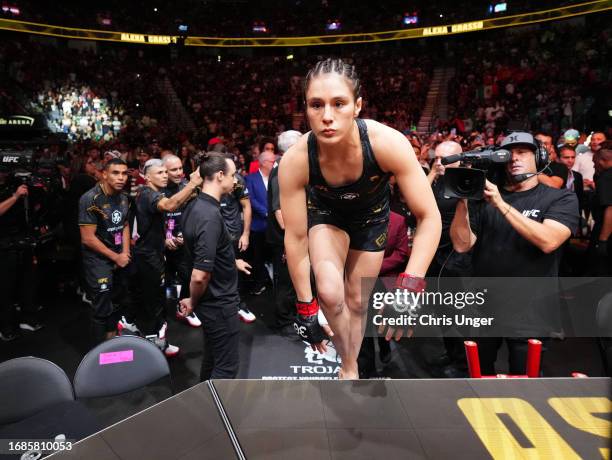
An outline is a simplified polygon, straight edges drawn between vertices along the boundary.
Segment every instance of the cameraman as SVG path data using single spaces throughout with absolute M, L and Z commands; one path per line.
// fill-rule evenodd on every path
M 576 229 L 578 222 L 578 204 L 576 196 L 570 190 L 552 188 L 538 182 L 538 171 L 543 169 L 548 161 L 546 153 L 530 133 L 516 131 L 504 139 L 501 146 L 511 151 L 511 160 L 505 165 L 506 183 L 501 189 L 491 182 L 486 182 L 483 202 L 478 202 L 468 208 L 466 200 L 460 200 L 457 204 L 456 213 L 451 225 L 450 233 L 454 249 L 461 254 L 473 249 L 472 261 L 474 276 L 499 277 L 525 276 L 530 277 L 558 277 L 562 245 Z M 527 337 L 537 331 L 541 337 L 551 331 L 543 331 L 551 324 L 535 324 L 530 316 L 538 313 L 535 305 L 532 311 L 526 312 L 527 321 L 514 328 L 513 332 L 521 331 L 521 337 L 505 338 L 509 346 L 510 374 L 524 374 L 527 348 Z M 478 339 L 480 360 L 483 374 L 495 374 L 494 363 L 503 338 L 494 337 Z M 515 311 L 502 313 L 511 314 L 525 306 L 515 298 L 523 293 L 516 289 L 512 299 Z M 529 306 L 536 293 L 530 292 L 525 301 Z
M 35 290 L 33 286 L 35 278 L 34 255 L 32 247 L 26 244 L 20 244 L 20 240 L 27 231 L 23 198 L 28 195 L 28 187 L 24 184 L 15 187 L 7 181 L 8 175 L 6 171 L 0 171 L 0 270 L 2 274 L 0 284 L 0 339 L 4 341 L 11 341 L 18 337 L 15 313 L 13 303 L 19 291 L 21 295 L 22 316 L 19 322 L 19 328 L 31 331 L 39 330 L 42 326 L 37 320 L 34 305 Z
M 450 235 L 450 228 L 455 212 L 458 199 L 445 195 L 444 173 L 446 168 L 454 168 L 460 165 L 459 161 L 446 165 L 442 164 L 442 158 L 462 153 L 462 149 L 459 143 L 452 141 L 444 141 L 435 148 L 435 158 L 431 170 L 427 176 L 432 188 L 442 220 L 442 232 L 441 239 L 432 262 L 428 270 L 427 276 L 433 277 L 464 276 L 469 272 L 469 256 L 459 254 L 454 251 Z
M 461 290 L 461 282 L 458 277 L 466 276 L 471 272 L 470 259 L 470 254 L 462 254 L 454 251 L 450 233 L 450 228 L 455 214 L 458 198 L 446 196 L 444 179 L 446 169 L 459 167 L 459 161 L 445 165 L 441 164 L 443 158 L 463 153 L 460 144 L 454 141 L 444 141 L 437 146 L 434 152 L 435 158 L 428 176 L 442 220 L 442 230 L 440 242 L 427 273 L 428 277 L 438 278 L 438 286 L 442 283 L 444 290 Z M 435 376 L 458 377 L 462 375 L 459 370 L 465 367 L 465 355 L 462 337 L 455 337 L 460 331 L 451 331 L 444 329 L 444 338 L 439 340 L 435 337 L 415 339 L 421 346 L 420 351 L 424 356 L 430 372 Z

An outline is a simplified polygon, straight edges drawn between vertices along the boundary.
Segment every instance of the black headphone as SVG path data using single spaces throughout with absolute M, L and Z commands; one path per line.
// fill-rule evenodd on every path
M 544 145 L 534 136 L 535 149 L 534 151 L 537 171 L 540 171 L 546 168 L 550 162 L 550 160 L 548 152 Z

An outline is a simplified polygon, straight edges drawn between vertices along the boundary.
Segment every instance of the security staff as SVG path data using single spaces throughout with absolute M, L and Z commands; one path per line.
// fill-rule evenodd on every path
M 237 172 L 235 176 L 236 180 L 233 190 L 229 193 L 222 195 L 220 202 L 220 210 L 226 226 L 234 245 L 234 250 L 237 255 L 241 253 L 246 253 L 249 246 L 251 222 L 252 222 L 252 211 L 249 194 L 245 179 Z M 241 320 L 246 323 L 253 323 L 257 317 L 250 311 L 245 302 L 241 299 L 238 315 Z M 242 284 L 243 278 L 239 275 L 239 293 L 242 289 Z
M 176 298 L 181 299 L 189 296 L 188 289 L 190 272 L 187 263 L 183 243 L 181 220 L 184 205 L 177 210 L 165 213 L 165 246 L 166 268 L 166 289 L 172 291 L 176 287 Z M 171 197 L 183 189 L 189 183 L 184 178 L 182 161 L 176 156 L 171 153 L 165 155 L 162 161 L 168 172 L 168 183 L 164 191 L 165 197 Z M 201 327 L 201 322 L 195 313 L 185 318 L 179 315 L 177 303 L 177 319 L 183 320 L 192 327 Z
M 167 325 L 164 320 L 165 295 L 164 232 L 164 213 L 175 211 L 189 199 L 194 191 L 202 183 L 198 171 L 191 174 L 189 183 L 180 191 L 168 198 L 164 196 L 163 190 L 168 184 L 168 172 L 160 159 L 151 159 L 146 162 L 144 172 L 147 183 L 140 192 L 136 201 L 136 223 L 138 235 L 134 250 L 136 269 L 131 281 L 131 285 L 135 303 L 140 310 L 140 331 L 150 340 L 158 346 L 169 357 L 178 354 L 180 348 L 168 344 L 166 337 Z M 131 322 L 135 318 L 125 318 Z
M 236 260 L 232 241 L 220 211 L 220 202 L 222 195 L 230 192 L 234 188 L 236 168 L 234 162 L 220 153 L 210 152 L 203 155 L 199 168 L 200 175 L 204 180 L 201 192 L 193 203 L 183 212 L 183 232 L 187 251 L 192 268 L 190 287 L 190 298 L 180 301 L 182 315 L 187 316 L 196 310 L 203 323 L 204 351 L 200 377 L 201 381 L 220 378 L 236 378 L 239 365 L 239 324 L 238 311 L 240 299 L 238 292 L 238 269 L 248 274 L 250 266 L 241 260 Z
M 127 309 L 127 275 L 126 268 L 130 261 L 130 232 L 128 223 L 129 207 L 128 195 L 122 191 L 128 179 L 127 165 L 122 159 L 112 159 L 104 165 L 101 181 L 79 199 L 79 225 L 83 249 L 82 250 L 84 277 L 87 293 L 92 303 L 92 336 L 95 344 L 115 336 L 119 313 L 115 305 L 120 303 Z
M 543 170 L 548 162 L 547 152 L 530 133 L 516 131 L 504 139 L 501 146 L 511 151 L 511 159 L 505 166 L 507 184 L 500 189 L 492 182 L 486 181 L 483 202 L 478 202 L 468 208 L 466 200 L 460 200 L 457 204 L 456 213 L 451 225 L 450 234 L 455 252 L 464 253 L 473 248 L 472 264 L 474 276 L 489 277 L 538 277 L 540 282 L 530 285 L 534 290 L 512 284 L 512 296 L 507 295 L 508 283 L 501 282 L 500 289 L 488 290 L 488 294 L 496 303 L 491 303 L 493 307 L 505 301 L 503 310 L 496 312 L 505 319 L 509 319 L 505 324 L 514 337 L 505 336 L 509 350 L 510 374 L 525 374 L 527 339 L 547 336 L 552 330 L 559 309 L 555 299 L 550 302 L 540 302 L 539 295 L 552 295 L 556 291 L 562 245 L 576 229 L 578 224 L 578 203 L 575 195 L 570 190 L 553 188 L 538 182 L 538 172 Z M 493 374 L 497 351 L 503 341 L 499 336 L 478 339 L 481 367 L 484 374 Z M 549 277 L 550 283 L 544 282 L 545 277 Z

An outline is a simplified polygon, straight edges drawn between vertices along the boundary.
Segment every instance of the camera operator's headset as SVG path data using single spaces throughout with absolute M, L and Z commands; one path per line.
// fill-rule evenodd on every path
M 501 147 L 506 148 L 518 145 L 526 145 L 532 148 L 534 152 L 537 172 L 533 173 L 519 174 L 512 177 L 517 182 L 522 182 L 532 177 L 539 175 L 547 168 L 550 163 L 550 160 L 548 152 L 541 142 L 529 133 L 520 131 L 513 131 L 502 142 Z

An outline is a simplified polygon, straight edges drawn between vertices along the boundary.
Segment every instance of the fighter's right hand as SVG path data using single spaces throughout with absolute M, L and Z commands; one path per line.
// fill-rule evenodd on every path
M 318 320 L 318 316 L 319 306 L 316 298 L 314 298 L 309 302 L 304 302 L 300 301 L 296 302 L 297 315 L 294 324 L 294 328 L 301 339 L 309 343 L 314 350 L 319 350 L 326 347 L 321 343 L 327 338 Z

